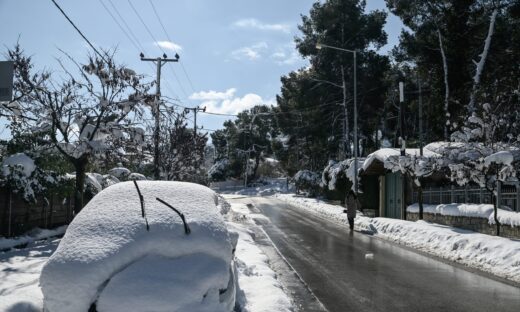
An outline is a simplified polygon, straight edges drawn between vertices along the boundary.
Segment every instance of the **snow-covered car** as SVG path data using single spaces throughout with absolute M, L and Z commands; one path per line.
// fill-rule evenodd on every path
M 95 196 L 71 222 L 56 251 L 42 269 L 40 283 L 44 297 L 44 311 L 52 312 L 121 311 L 220 311 L 231 312 L 235 306 L 236 282 L 234 255 L 237 238 L 235 233 L 229 232 L 221 214 L 217 194 L 203 186 L 189 183 L 160 181 L 130 181 L 112 185 Z

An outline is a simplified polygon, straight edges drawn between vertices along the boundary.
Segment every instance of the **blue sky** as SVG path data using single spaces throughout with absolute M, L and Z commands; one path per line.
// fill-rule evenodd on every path
M 162 55 L 163 51 L 171 58 L 177 51 L 181 57 L 181 64 L 172 63 L 163 67 L 162 94 L 170 98 L 179 99 L 181 104 L 190 107 L 200 104 L 207 106 L 209 112 L 233 113 L 260 103 L 273 104 L 280 87 L 280 77 L 298 68 L 306 66 L 307 62 L 299 57 L 294 48 L 293 39 L 299 33 L 297 29 L 301 14 L 307 14 L 315 0 L 218 0 L 152 0 L 153 7 L 148 0 L 130 0 L 152 34 L 152 38 L 133 10 L 128 0 L 56 0 L 69 16 L 97 48 L 117 48 L 116 60 L 139 72 L 154 77 L 155 71 L 151 65 L 138 60 L 142 49 L 148 58 Z M 12 47 L 18 39 L 28 54 L 32 55 L 37 67 L 59 71 L 59 65 L 54 58 L 63 56 L 57 48 L 64 50 L 78 60 L 85 60 L 90 49 L 50 0 L 0 0 L 0 36 L 3 47 Z M 395 16 L 389 15 L 385 29 L 389 37 L 389 43 L 380 52 L 385 53 L 397 43 L 402 24 Z M 227 118 L 199 114 L 198 124 L 210 129 L 218 129 Z M 137 40 L 132 42 L 119 27 L 104 7 L 103 3 L 125 30 L 125 22 Z M 367 10 L 385 9 L 384 0 L 367 0 Z M 168 33 L 164 32 L 154 13 L 154 6 Z

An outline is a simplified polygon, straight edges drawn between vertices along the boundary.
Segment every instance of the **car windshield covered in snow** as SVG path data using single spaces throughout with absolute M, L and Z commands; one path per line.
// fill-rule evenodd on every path
M 231 311 L 235 304 L 235 271 L 233 256 L 236 240 L 228 231 L 218 206 L 218 198 L 214 192 L 206 187 L 189 183 L 158 181 L 138 181 L 137 186 L 132 182 L 125 182 L 111 186 L 95 196 L 75 218 L 69 227 L 56 251 L 43 268 L 40 281 L 44 297 L 45 311 L 122 311 Z

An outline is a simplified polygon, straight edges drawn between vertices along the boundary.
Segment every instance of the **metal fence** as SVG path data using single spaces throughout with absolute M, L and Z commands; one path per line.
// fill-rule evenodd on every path
M 445 187 L 428 187 L 423 189 L 423 202 L 426 204 L 438 204 L 461 203 L 486 204 L 493 204 L 493 198 L 491 193 L 484 188 L 472 187 L 460 187 L 452 185 Z M 497 201 L 500 207 L 507 207 L 514 211 L 520 211 L 520 183 L 515 183 L 513 184 L 505 184 L 499 185 L 497 195 Z M 413 195 L 413 202 L 418 202 L 418 196 L 417 191 L 414 190 Z

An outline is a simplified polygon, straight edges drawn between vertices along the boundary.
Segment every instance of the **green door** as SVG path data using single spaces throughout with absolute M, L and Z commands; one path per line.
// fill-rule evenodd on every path
M 385 176 L 385 217 L 390 218 L 401 219 L 402 192 L 402 175 L 399 173 L 387 173 Z

